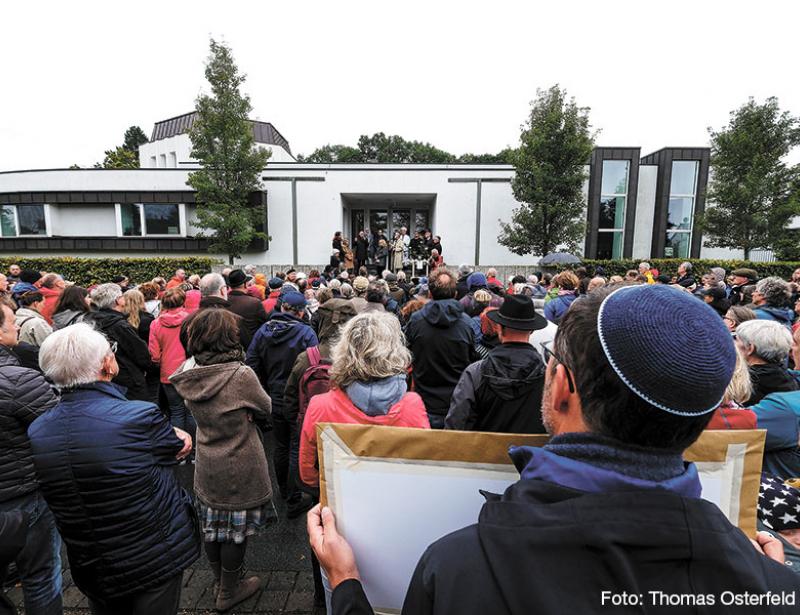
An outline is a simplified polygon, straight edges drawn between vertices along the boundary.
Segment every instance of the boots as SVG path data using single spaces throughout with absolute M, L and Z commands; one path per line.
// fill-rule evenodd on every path
M 221 566 L 221 576 L 219 592 L 217 595 L 215 607 L 217 611 L 226 611 L 245 600 L 254 594 L 260 589 L 261 581 L 260 577 L 256 576 L 252 576 L 247 578 L 241 578 L 242 567 L 236 570 L 230 571 Z

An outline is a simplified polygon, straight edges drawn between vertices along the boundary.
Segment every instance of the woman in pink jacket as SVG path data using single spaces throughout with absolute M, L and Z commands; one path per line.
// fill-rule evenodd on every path
M 301 432 L 299 456 L 301 480 L 311 487 L 318 487 L 316 424 L 320 422 L 347 423 L 425 428 L 430 428 L 424 404 L 417 393 L 407 392 L 407 370 L 412 357 L 406 346 L 398 319 L 394 315 L 383 312 L 367 312 L 353 318 L 345 326 L 332 352 L 332 366 L 330 370 L 331 391 L 312 397 L 306 412 Z
M 196 429 L 196 424 L 193 417 L 186 409 L 184 401 L 168 379 L 186 359 L 185 350 L 180 340 L 181 323 L 190 315 L 184 308 L 186 292 L 179 286 L 168 289 L 163 295 L 161 301 L 161 310 L 158 318 L 151 324 L 149 338 L 149 349 L 152 361 L 159 365 L 161 386 L 169 405 L 170 422 L 174 426 L 191 434 L 194 440 Z

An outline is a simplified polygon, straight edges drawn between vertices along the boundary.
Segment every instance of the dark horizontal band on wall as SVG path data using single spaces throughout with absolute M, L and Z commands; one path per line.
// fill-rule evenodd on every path
M 323 177 L 315 177 L 293 176 L 277 176 L 273 177 L 266 176 L 262 177 L 262 181 L 310 181 L 323 182 L 327 180 Z
M 208 239 L 188 237 L 163 238 L 119 237 L 23 237 L 13 238 L 5 237 L 0 239 L 0 253 L 20 253 L 24 251 L 82 251 L 86 252 L 101 251 L 126 252 L 207 252 L 210 243 Z M 268 248 L 267 241 L 255 238 L 247 248 L 246 252 L 265 252 Z
M 448 183 L 474 183 L 479 181 L 482 183 L 511 183 L 513 178 L 448 178 Z
M 150 203 L 195 203 L 195 193 L 190 191 L 172 191 L 144 192 L 122 191 L 72 191 L 66 192 L 61 191 L 57 192 L 22 192 L 0 193 L 0 204 L 18 204 L 37 203 L 60 204 Z

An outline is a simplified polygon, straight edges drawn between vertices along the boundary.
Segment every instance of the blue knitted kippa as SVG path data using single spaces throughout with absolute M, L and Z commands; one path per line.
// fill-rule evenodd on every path
M 607 359 L 619 377 L 633 392 L 655 407 L 676 415 L 695 416 L 711 412 L 719 406 L 735 369 L 736 352 L 730 332 L 713 309 L 690 294 L 666 285 L 623 286 L 606 297 L 600 308 L 597 325 L 599 337 Z

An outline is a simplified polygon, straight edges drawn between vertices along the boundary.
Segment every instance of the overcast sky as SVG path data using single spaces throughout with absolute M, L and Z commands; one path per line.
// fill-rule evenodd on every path
M 0 2 L 0 170 L 86 166 L 103 159 L 103 151 L 120 144 L 126 127 L 139 124 L 149 137 L 154 122 L 193 110 L 195 97 L 206 87 L 203 72 L 210 36 L 224 40 L 232 47 L 239 68 L 249 76 L 243 89 L 251 97 L 254 119 L 272 122 L 290 142 L 293 152 L 306 154 L 326 143 L 355 144 L 359 136 L 379 131 L 428 142 L 456 154 L 494 152 L 515 144 L 536 90 L 559 82 L 583 106 L 589 106 L 599 146 L 641 146 L 643 154 L 667 146 L 703 146 L 708 144 L 708 126 L 723 127 L 730 111 L 749 99 L 778 96 L 782 107 L 800 115 L 799 45 L 800 2 L 763 3 L 701 0 L 629 1 L 620 0 L 515 2 L 487 1 L 252 2 L 223 1 L 47 2 Z

